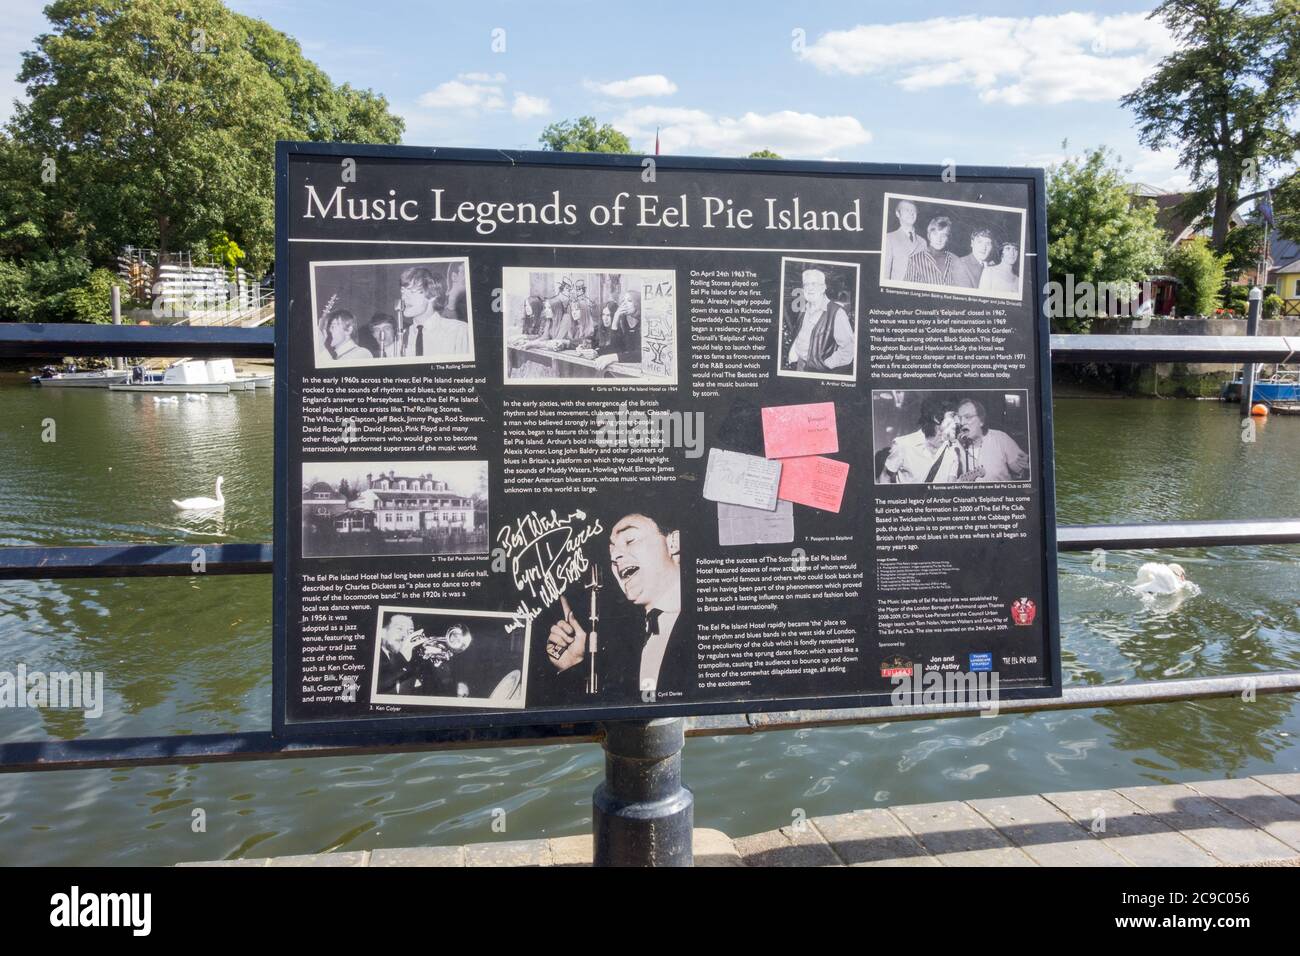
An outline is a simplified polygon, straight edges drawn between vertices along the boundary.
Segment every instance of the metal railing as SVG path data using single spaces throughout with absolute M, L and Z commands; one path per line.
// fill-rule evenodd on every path
M 0 772 L 293 758 L 598 741 L 611 748 L 612 726 L 589 722 L 406 733 L 318 735 L 300 739 L 273 736 L 271 732 L 0 743 Z M 234 544 L 126 544 L 93 546 L 0 548 L 0 579 L 85 578 L 194 575 L 194 563 L 201 555 L 206 574 L 263 574 L 272 572 L 272 545 L 264 543 Z M 274 330 L 223 327 L 0 324 L 0 356 L 49 357 L 106 355 L 133 356 L 272 357 Z M 1096 335 L 1052 335 L 1051 351 L 1053 363 L 1122 362 L 1285 362 L 1300 352 L 1300 339 L 1283 337 Z M 1300 543 L 1300 518 L 1146 524 L 1057 526 L 1058 550 L 1075 551 Z M 1002 701 L 998 713 L 1022 713 L 1233 697 L 1244 694 L 1300 693 L 1300 670 L 1204 678 L 1065 688 L 1063 697 Z M 688 717 L 686 735 L 732 734 L 806 727 L 972 716 L 986 711 L 987 705 L 881 707 Z M 671 733 L 661 746 L 672 748 Z

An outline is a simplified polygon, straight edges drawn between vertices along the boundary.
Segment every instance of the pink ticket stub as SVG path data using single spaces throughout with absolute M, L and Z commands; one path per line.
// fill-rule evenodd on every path
M 839 452 L 834 402 L 766 407 L 762 408 L 762 418 L 766 457 L 771 459 L 829 454 Z
M 850 464 L 819 456 L 784 459 L 777 498 L 835 513 L 840 511 Z

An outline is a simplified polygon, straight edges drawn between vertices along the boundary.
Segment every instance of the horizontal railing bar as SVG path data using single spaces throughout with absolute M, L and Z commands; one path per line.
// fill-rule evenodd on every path
M 341 735 L 285 740 L 263 731 L 244 734 L 36 741 L 0 744 L 0 772 L 85 769 L 364 755 L 592 742 L 601 740 L 604 730 L 598 722 L 444 731 L 390 737 Z M 1062 697 L 999 701 L 997 715 L 1191 701 L 1300 692 L 1300 670 L 1110 685 L 1066 687 Z M 989 711 L 989 705 L 971 704 L 919 705 L 694 717 L 685 720 L 688 736 L 743 734 L 820 726 L 844 726 L 901 721 L 973 717 Z
M 149 325 L 126 325 L 63 323 L 54 324 L 0 323 L 0 357 L 39 357 L 50 358 L 94 356 L 240 358 L 271 358 L 274 350 L 274 329 L 269 327 L 258 328 Z
M 1218 545 L 1244 545 L 1300 543 L 1300 519 L 1247 519 L 1192 522 L 1176 522 L 1140 524 L 1057 525 L 1057 545 L 1059 551 L 1089 551 L 1095 548 L 1133 549 L 1193 547 L 1210 547 Z
M 256 328 L 148 325 L 0 323 L 0 357 L 137 356 L 272 357 L 274 349 L 274 328 Z M 1286 361 L 1300 352 L 1300 337 L 1263 336 L 1123 335 L 1057 334 L 1050 337 L 1052 360 L 1064 363 L 1097 362 L 1201 362 Z
M 51 547 L 29 546 L 0 548 L 0 579 L 29 579 L 188 576 L 199 574 L 256 574 L 272 572 L 273 550 L 271 543 L 236 543 L 232 544 L 153 544 Z M 1057 527 L 1058 551 L 1089 551 L 1095 548 L 1138 549 L 1300 543 L 1300 519 L 1261 519 L 1121 525 L 1066 525 Z
M 996 708 L 997 715 L 1179 702 L 1300 692 L 1300 670 L 1251 674 L 1087 686 L 1066 686 L 1061 698 L 1033 698 L 999 701 Z M 688 721 L 688 733 L 696 735 L 750 733 L 763 731 L 981 716 L 990 709 L 986 703 L 888 706 L 850 709 L 795 711 L 695 717 Z
M 0 579 L 33 579 L 186 576 L 201 574 L 259 574 L 272 572 L 272 545 L 255 543 L 222 544 L 70 546 L 56 547 L 27 546 L 0 548 Z
M 1246 362 L 1284 362 L 1293 358 L 1300 350 L 1300 337 L 1157 335 L 1123 334 L 1115 335 L 1059 334 L 1051 336 L 1051 356 L 1054 363 L 1114 362 L 1121 363 L 1205 362 L 1233 363 Z

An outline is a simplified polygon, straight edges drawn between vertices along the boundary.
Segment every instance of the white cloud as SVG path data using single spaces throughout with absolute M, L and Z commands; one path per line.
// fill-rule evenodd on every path
M 648 106 L 632 109 L 613 124 L 634 140 L 643 143 L 647 152 L 652 151 L 656 128 L 660 129 L 661 151 L 665 153 L 743 156 L 760 149 L 770 149 L 786 157 L 813 157 L 825 155 L 826 146 L 844 147 L 861 146 L 871 141 L 871 133 L 853 116 L 825 116 L 787 111 L 764 114 L 749 112 L 737 117 L 716 116 L 703 110 Z
M 943 17 L 903 23 L 866 25 L 824 34 L 804 49 L 801 56 L 826 73 L 893 76 L 897 85 L 912 93 L 948 87 L 967 87 L 977 91 L 981 101 L 1015 104 L 1113 100 L 1133 90 L 1175 46 L 1175 41 L 1162 24 L 1139 12 L 1101 17 L 1087 12 L 1034 17 Z
M 664 96 L 671 95 L 677 91 L 677 86 L 665 76 L 660 74 L 637 75 L 627 79 L 600 83 L 584 80 L 584 86 L 590 91 L 620 99 L 630 98 Z
M 511 111 L 513 116 L 518 119 L 526 119 L 546 115 L 551 109 L 549 100 L 543 97 L 533 96 L 522 93 L 516 93 Z
M 457 79 L 441 83 L 433 90 L 423 93 L 418 99 L 419 106 L 431 109 L 474 111 L 500 110 L 505 108 L 506 102 L 502 86 L 506 76 L 500 74 L 492 75 L 471 73 L 458 75 Z
M 505 88 L 506 74 L 473 72 L 459 74 L 455 79 L 444 82 L 418 97 L 417 106 L 424 110 L 456 114 L 478 114 L 508 110 L 517 119 L 529 119 L 550 113 L 551 105 L 547 98 L 514 91 L 511 101 Z M 407 115 L 408 121 L 420 125 L 420 118 Z

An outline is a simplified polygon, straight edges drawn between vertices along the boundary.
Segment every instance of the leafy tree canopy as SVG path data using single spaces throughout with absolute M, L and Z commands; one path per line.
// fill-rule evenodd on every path
M 1156 206 L 1150 201 L 1134 202 L 1116 158 L 1103 146 L 1069 159 L 1047 170 L 1048 257 L 1051 280 L 1067 290 L 1082 288 L 1089 283 L 1095 291 L 1103 283 L 1112 284 L 1127 297 L 1136 292 L 1137 284 L 1157 270 L 1164 256 L 1168 241 L 1155 222 Z M 1053 315 L 1053 327 L 1060 332 L 1087 332 L 1091 315 Z
M 19 78 L 29 95 L 10 124 L 10 133 L 26 152 L 26 178 L 42 188 L 40 164 L 52 159 L 57 176 L 57 204 L 80 225 L 90 258 L 107 264 L 122 245 L 155 246 L 164 251 L 205 247 L 209 237 L 224 232 L 247 252 L 250 264 L 265 266 L 273 252 L 273 147 L 277 139 L 396 142 L 403 125 L 377 94 L 334 85 L 319 68 L 304 57 L 297 42 L 260 21 L 234 13 L 215 0 L 58 0 L 45 8 L 52 30 L 35 39 L 35 48 L 25 54 Z
M 575 120 L 565 120 L 548 125 L 541 133 L 540 142 L 544 150 L 570 152 L 625 153 L 633 152 L 626 136 L 609 124 L 598 124 L 594 116 L 583 116 Z
M 1227 238 L 1229 221 L 1245 183 L 1257 181 L 1269 171 L 1293 162 L 1300 138 L 1292 123 L 1300 104 L 1300 0 L 1165 0 L 1149 16 L 1162 20 L 1177 39 L 1178 46 L 1139 87 L 1121 101 L 1135 113 L 1141 142 L 1152 149 L 1175 148 L 1194 185 L 1213 198 L 1212 247 L 1221 251 Z

